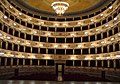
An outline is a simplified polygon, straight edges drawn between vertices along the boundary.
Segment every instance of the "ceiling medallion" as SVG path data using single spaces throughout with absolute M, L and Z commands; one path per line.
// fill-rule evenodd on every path
M 70 5 L 66 2 L 65 2 L 58 0 L 60 1 L 56 1 L 51 4 L 52 7 L 59 16 L 63 15 L 68 8 L 69 6 Z

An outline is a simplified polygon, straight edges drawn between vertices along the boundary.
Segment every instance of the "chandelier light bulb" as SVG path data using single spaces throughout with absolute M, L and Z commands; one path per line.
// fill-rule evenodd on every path
M 67 9 L 68 9 L 69 5 L 67 2 L 59 1 L 55 1 L 57 2 L 53 2 L 51 5 L 52 7 L 59 16 L 63 15 Z

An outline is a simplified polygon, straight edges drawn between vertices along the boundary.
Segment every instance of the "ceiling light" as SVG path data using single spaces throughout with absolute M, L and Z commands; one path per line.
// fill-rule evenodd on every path
M 9 56 L 14 57 L 13 53 L 12 55 Z
M 10 6 L 11 9 L 14 7 Z
M 72 57 L 69 59 L 74 60 L 77 58 L 75 56 L 70 56 Z
M 110 6 L 109 9 L 112 9 L 114 7 Z
M 22 15 L 22 13 L 19 13 L 19 15 Z
M 115 17 L 114 19 L 116 22 L 117 18 L 117 17 Z
M 87 33 L 89 32 L 85 32 L 85 35 L 89 34 Z
M 120 36 L 120 33 L 117 35 Z
M 100 16 L 103 16 L 103 14 L 100 14 Z
M 44 44 L 39 44 L 40 47 L 44 46 L 42 45 Z
M 0 35 L 1 36 L 2 36 L 1 32 Z
M 82 22 L 78 22 L 78 25 L 82 24 L 80 23 Z
M 99 31 L 99 29 L 96 29 L 96 31 Z
M 24 31 L 27 29 L 23 28 Z
M 57 26 L 60 24 L 56 23 L 53 25 Z
M 64 23 L 63 26 L 67 26 L 67 23 Z
M 104 44 L 104 41 L 100 42 L 103 44 Z
M 74 36 L 76 34 L 72 33 L 71 36 Z
M 4 16 L 4 19 L 7 19 L 7 16 Z
M 23 58 L 26 57 L 22 55 L 21 57 Z
M 32 19 L 33 18 L 29 18 L 30 22 Z
M 28 42 L 25 44 L 30 45 L 30 43 Z
M 10 39 L 9 35 L 8 37 L 7 35 L 7 39 Z
M 35 34 L 37 34 L 37 31 L 34 31 Z
M 55 48 L 59 47 L 57 46 L 59 45 L 54 45 Z
M 31 58 L 36 58 L 36 56 L 31 56 Z
M 51 4 L 52 7 L 59 16 L 63 15 L 68 8 L 69 6 L 70 5 L 66 2 L 60 1 L 56 1 Z
M 120 55 L 116 55 L 116 58 L 120 58 Z
M 113 39 L 115 38 L 111 38 L 111 41 L 115 40 Z
M 101 59 L 99 58 L 101 57 L 96 57 L 97 60 Z
M 85 60 L 92 60 L 92 58 L 90 57 L 85 57 Z
M 92 44 L 91 42 L 91 46 L 94 46 L 93 42 Z
M 41 24 L 44 24 L 44 22 L 41 22 Z
M 14 23 L 14 26 L 16 26 L 16 23 Z
M 89 20 L 92 21 L 93 21 L 93 19 Z
M 65 45 L 64 44 L 64 48 L 67 48 L 69 46 Z
M 83 45 L 78 45 L 79 48 L 83 47 L 81 46 Z
M 19 39 L 17 42 L 20 43 Z
M 106 24 L 105 27 L 108 27 L 110 25 Z
M 105 57 L 108 59 L 110 59 L 110 57 Z
M 51 34 L 52 33 L 47 33 L 47 36 L 50 36 Z
M 4 55 L 4 52 L 0 52 L 0 55 Z

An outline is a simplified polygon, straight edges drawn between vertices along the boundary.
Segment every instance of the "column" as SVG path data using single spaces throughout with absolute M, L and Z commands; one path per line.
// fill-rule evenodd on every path
M 17 67 L 19 64 L 19 59 L 17 59 Z
M 23 59 L 23 67 L 25 64 L 25 59 Z
M 30 59 L 30 66 L 32 66 L 32 59 Z
M 110 60 L 107 60 L 107 64 L 108 64 L 107 66 L 109 69 L 110 65 Z
M 1 65 L 1 57 L 0 59 L 0 67 Z
M 7 58 L 5 58 L 5 66 L 7 66 Z
M 74 64 L 74 59 L 73 62 L 73 67 L 75 63 Z
M 88 67 L 90 67 L 90 60 L 88 60 Z
M 98 62 L 98 60 L 95 61 L 95 65 L 97 68 Z
M 83 67 L 83 61 L 81 59 L 81 67 Z
M 103 59 L 101 64 L 103 68 L 104 65 L 103 61 Z
M 38 58 L 38 67 L 40 64 L 40 60 Z
M 13 58 L 11 58 L 11 66 L 13 66 Z
M 48 62 L 46 59 L 46 65 L 47 67 Z
M 114 68 L 116 68 L 116 60 L 113 60 Z

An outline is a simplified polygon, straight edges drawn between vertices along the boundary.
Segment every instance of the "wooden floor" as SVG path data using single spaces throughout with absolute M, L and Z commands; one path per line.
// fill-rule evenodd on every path
M 120 84 L 119 82 L 82 82 L 68 81 L 61 82 L 53 81 L 37 81 L 31 80 L 33 81 L 29 80 L 0 80 L 0 84 Z

